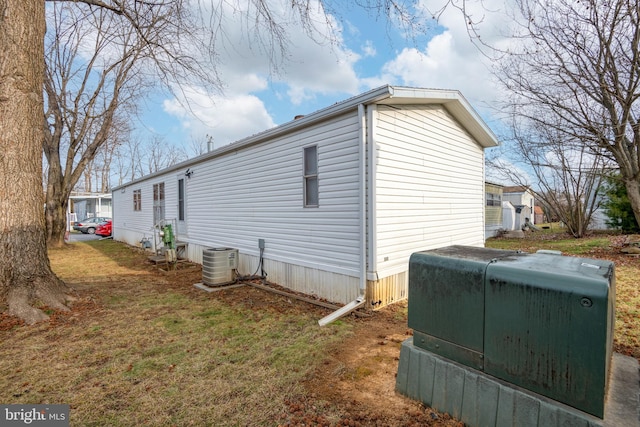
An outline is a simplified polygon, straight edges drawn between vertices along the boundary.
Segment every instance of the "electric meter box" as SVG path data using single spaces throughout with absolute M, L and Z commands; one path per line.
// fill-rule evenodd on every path
M 601 418 L 603 418 L 611 359 L 615 318 L 615 265 L 609 261 L 563 256 L 559 253 L 541 252 L 530 254 L 520 252 L 461 246 L 451 246 L 412 254 L 409 265 L 408 326 L 414 330 L 413 345 Z

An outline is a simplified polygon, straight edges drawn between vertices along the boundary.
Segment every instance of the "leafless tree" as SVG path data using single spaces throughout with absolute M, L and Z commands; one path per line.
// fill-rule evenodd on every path
M 558 132 L 557 127 L 544 126 L 526 121 L 526 125 L 514 118 L 511 128 L 513 134 L 508 138 L 511 142 L 507 150 L 488 162 L 494 173 L 499 173 L 504 180 L 530 188 L 538 200 L 550 210 L 550 216 L 557 218 L 567 227 L 567 231 L 576 238 L 582 237 L 587 234 L 592 217 L 599 206 L 601 184 L 608 165 L 605 157 L 593 154 L 581 141 L 569 140 L 565 132 Z
M 99 192 L 106 193 L 110 191 L 112 170 L 115 164 L 118 168 L 121 147 L 128 139 L 130 132 L 128 121 L 118 121 L 118 123 L 111 127 L 110 135 L 105 143 L 100 146 L 93 159 L 90 160 L 84 170 L 81 178 L 74 186 L 74 191 Z M 123 161 L 129 159 L 123 158 Z
M 117 148 L 114 154 L 114 165 L 115 171 L 112 177 L 112 186 L 121 185 L 127 181 L 131 181 L 143 175 L 142 162 L 142 142 L 138 137 L 130 136 L 123 141 Z
M 165 168 L 176 164 L 182 161 L 187 160 L 188 156 L 186 152 L 183 148 L 168 144 L 165 139 L 155 134 L 144 141 L 136 137 L 128 139 L 119 144 L 111 154 L 113 158 L 113 163 L 115 168 L 115 172 L 111 177 L 117 185 L 136 179 L 146 174 L 153 173 Z
M 140 158 L 145 164 L 146 173 L 148 174 L 157 172 L 165 168 L 176 164 L 187 159 L 187 155 L 185 151 L 175 146 L 166 143 L 164 139 L 158 136 L 154 136 L 147 141 L 144 146 L 144 155 Z
M 319 24 L 331 26 L 333 21 L 325 13 L 332 7 L 343 6 L 344 2 L 297 0 L 284 3 L 291 7 L 289 16 L 281 19 L 273 12 L 276 7 L 266 0 L 223 0 L 218 4 L 225 7 L 211 7 L 211 3 L 181 0 L 0 0 L 0 215 L 0 246 L 4 249 L 0 262 L 0 296 L 7 304 L 10 312 L 30 322 L 46 319 L 47 315 L 35 306 L 43 304 L 56 309 L 65 309 L 69 290 L 52 272 L 47 257 L 47 241 L 58 245 L 61 241 L 67 196 L 103 143 L 107 141 L 117 110 L 135 106 L 134 99 L 153 81 L 178 91 L 194 80 L 212 89 L 221 87 L 216 70 L 219 49 L 229 42 L 224 32 L 225 12 L 242 16 L 245 33 L 257 48 L 268 52 L 273 69 L 286 56 L 291 27 L 303 27 L 311 37 L 323 35 L 325 31 L 316 31 L 319 15 L 327 18 Z M 367 6 L 381 7 L 388 18 L 409 24 L 414 1 L 373 0 L 360 2 Z M 47 161 L 46 216 L 42 209 L 45 199 L 42 189 L 42 149 Z M 45 11 L 50 30 L 45 57 Z M 324 43 L 337 40 L 330 37 L 317 40 Z
M 199 138 L 197 137 L 192 137 L 189 142 L 188 146 L 186 150 L 188 157 L 194 157 L 199 156 L 213 149 L 214 149 L 214 140 L 212 136 L 208 135 Z
M 64 244 L 67 205 L 70 193 L 83 174 L 94 174 L 98 167 L 101 171 L 98 184 L 103 190 L 108 187 L 110 159 L 117 141 L 117 134 L 126 123 L 122 116 L 134 115 L 137 103 L 153 85 L 155 81 L 175 77 L 176 81 L 196 77 L 213 86 L 218 82 L 206 76 L 198 61 L 191 56 L 193 51 L 182 44 L 191 39 L 188 15 L 181 1 L 142 2 L 133 0 L 115 4 L 121 13 L 83 3 L 56 2 L 48 8 L 50 30 L 47 34 L 45 55 L 46 63 L 45 88 L 46 101 L 44 150 L 48 168 L 46 199 L 47 238 L 50 246 Z M 102 156 L 102 161 L 96 161 L 96 156 Z
M 618 167 L 628 192 L 636 219 L 640 220 L 640 89 L 640 0 L 614 0 L 605 2 L 596 0 L 554 0 L 550 1 L 516 0 L 520 26 L 510 53 L 504 57 L 499 75 L 504 86 L 511 94 L 504 109 L 516 112 L 521 122 L 536 130 L 547 129 L 553 134 L 553 143 L 544 152 L 552 151 L 559 157 L 562 150 L 602 157 L 595 169 L 610 160 Z M 555 147 L 556 141 L 565 141 L 560 147 Z M 580 234 L 581 225 L 577 224 L 576 232 Z M 534 165 L 540 159 L 531 159 Z M 578 178 L 570 175 L 570 181 Z

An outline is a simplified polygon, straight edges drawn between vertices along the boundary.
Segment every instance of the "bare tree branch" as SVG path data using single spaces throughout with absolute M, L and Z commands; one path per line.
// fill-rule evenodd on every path
M 503 179 L 518 185 L 529 187 L 539 201 L 546 206 L 550 216 L 563 223 L 569 233 L 575 237 L 581 237 L 586 235 L 593 217 L 599 206 L 600 185 L 606 172 L 611 168 L 603 156 L 595 156 L 579 141 L 571 140 L 553 127 L 543 127 L 529 126 L 528 122 L 519 122 L 515 116 L 510 127 L 513 133 L 510 137 L 509 156 L 510 162 L 504 162 L 505 156 L 489 160 L 490 167 L 501 174 Z
M 505 103 L 504 110 L 516 112 L 521 121 L 534 128 L 550 128 L 562 136 L 562 140 L 577 142 L 593 155 L 614 160 L 627 187 L 636 218 L 640 220 L 640 106 L 638 102 L 640 95 L 640 31 L 640 0 L 616 0 L 607 2 L 562 0 L 544 3 L 534 0 L 516 0 L 520 17 L 520 42 L 507 57 L 503 58 L 498 75 L 511 96 Z

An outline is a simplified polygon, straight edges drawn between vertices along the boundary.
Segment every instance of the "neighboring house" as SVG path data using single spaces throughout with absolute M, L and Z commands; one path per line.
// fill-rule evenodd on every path
M 525 218 L 529 218 L 532 223 L 536 224 L 535 211 L 535 198 L 529 187 L 523 186 L 510 186 L 503 188 L 503 200 L 506 201 L 511 202 L 515 209 L 515 229 L 520 229 L 523 224 L 524 224 Z
M 598 207 L 594 212 L 591 218 L 591 221 L 589 225 L 589 230 L 608 230 L 613 228 L 606 224 L 609 219 L 605 212 L 605 211 L 602 207 Z
M 503 186 L 495 183 L 485 182 L 485 239 L 495 237 L 499 230 L 504 229 L 503 218 L 502 198 L 503 190 Z
M 112 217 L 112 193 L 77 192 L 72 192 L 70 198 L 70 202 L 68 207 L 68 211 L 70 222 L 76 222 L 86 218 L 97 217 Z
M 516 230 L 516 210 L 514 206 L 508 201 L 502 201 L 502 216 L 503 220 L 502 224 L 502 228 L 507 231 L 511 231 Z
M 260 255 L 259 241 L 264 242 L 263 265 L 268 280 L 296 291 L 344 304 L 366 300 L 368 307 L 380 307 L 407 297 L 408 259 L 413 252 L 455 244 L 484 246 L 484 149 L 498 145 L 496 137 L 458 91 L 384 86 L 113 189 L 113 237 L 134 246 L 154 234 L 154 225 L 162 218 L 176 220 L 178 241 L 186 242 L 186 258 L 201 264 L 203 251 L 208 248 L 235 248 L 239 250 L 239 270 L 243 275 L 258 271 Z
M 597 205 L 592 214 L 589 226 L 589 230 L 608 230 L 617 229 L 618 227 L 608 225 L 607 222 L 612 220 L 608 216 L 604 207 L 604 203 L 608 201 L 608 196 L 606 193 L 606 187 L 601 182 L 601 186 L 593 191 L 590 195 L 589 200 L 593 201 L 594 196 Z

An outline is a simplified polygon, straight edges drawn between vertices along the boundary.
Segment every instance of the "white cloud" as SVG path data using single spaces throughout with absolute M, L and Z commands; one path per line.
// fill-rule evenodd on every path
M 383 73 L 391 76 L 405 85 L 433 88 L 454 89 L 459 90 L 474 104 L 494 100 L 496 88 L 493 82 L 493 78 L 482 56 L 475 52 L 470 55 L 462 55 L 463 48 L 459 48 L 460 40 L 455 39 L 453 33 L 446 31 L 432 39 L 423 51 L 412 48 L 405 48 L 391 61 L 383 66 Z
M 188 129 L 193 137 L 200 138 L 207 134 L 212 135 L 216 148 L 272 127 L 275 125 L 273 121 L 267 112 L 263 103 L 258 97 L 252 95 L 240 94 L 222 97 L 215 97 L 200 95 L 197 90 L 190 90 L 186 96 L 189 100 L 189 107 L 175 99 L 164 101 L 163 108 L 168 113 L 179 118 L 184 129 Z
M 376 56 L 377 52 L 377 51 L 372 41 L 368 40 L 367 40 L 363 46 L 361 48 L 362 52 L 365 57 L 372 57 Z
M 489 57 L 493 52 L 477 42 L 472 42 L 467 23 L 461 11 L 449 5 L 439 17 L 439 23 L 444 31 L 431 39 L 423 49 L 415 48 L 403 48 L 395 58 L 387 62 L 382 69 L 382 74 L 386 79 L 406 85 L 460 90 L 465 97 L 479 110 L 491 104 L 497 99 L 498 91 L 492 72 L 493 63 Z M 502 9 L 498 9 L 495 2 L 491 5 L 494 9 L 488 9 L 480 1 L 468 0 L 465 4 L 466 12 L 471 14 L 473 20 L 478 22 L 477 27 L 482 40 L 494 46 L 502 45 L 507 40 L 502 33 L 507 18 Z M 431 11 L 438 10 L 431 0 Z M 488 115 L 488 110 L 484 115 Z
M 192 89 L 186 92 L 182 103 L 170 98 L 164 102 L 165 111 L 181 120 L 182 126 L 197 138 L 207 134 L 214 135 L 216 143 L 231 142 L 273 126 L 274 121 L 270 114 L 280 107 L 275 104 L 264 104 L 272 97 L 277 103 L 297 106 L 305 104 L 312 105 L 317 98 L 328 96 L 340 100 L 369 88 L 391 84 L 460 90 L 487 121 L 491 122 L 491 110 L 485 107 L 496 99 L 497 91 L 490 70 L 492 63 L 471 41 L 464 17 L 460 11 L 450 5 L 439 17 L 442 32 L 432 37 L 425 45 L 401 48 L 385 63 L 373 42 L 369 40 L 363 41 L 361 32 L 347 20 L 345 34 L 340 23 L 331 20 L 324 26 L 319 26 L 311 38 L 291 15 L 291 5 L 285 0 L 280 0 L 280 13 L 290 25 L 285 28 L 291 41 L 287 46 L 287 60 L 274 63 L 275 58 L 261 48 L 247 27 L 250 22 L 239 19 L 240 14 L 229 14 L 224 22 L 224 39 L 217 50 L 217 70 L 225 86 L 223 96 L 205 96 L 203 91 Z M 506 22 L 504 14 L 498 10 L 486 10 L 479 0 L 466 0 L 467 11 L 478 21 L 482 40 L 498 46 L 508 40 L 501 34 Z M 326 22 L 325 17 L 318 14 L 317 4 L 311 4 L 317 22 Z M 364 75 L 358 75 L 354 68 L 358 67 L 375 66 L 360 72 Z M 210 0 L 220 9 L 219 0 Z M 353 49 L 346 45 L 350 40 L 354 43 Z M 434 0 L 424 1 L 433 6 Z M 191 106 L 187 110 L 181 104 Z
M 319 26 L 311 38 L 300 25 L 286 26 L 291 42 L 287 47 L 287 57 L 280 62 L 259 45 L 251 33 L 247 32 L 247 21 L 243 21 L 238 13 L 228 13 L 223 28 L 224 40 L 217 49 L 217 70 L 225 86 L 222 96 L 205 96 L 202 91 L 193 89 L 186 91 L 181 103 L 176 99 L 169 99 L 164 102 L 165 111 L 181 120 L 183 127 L 197 137 L 207 134 L 213 135 L 217 145 L 232 142 L 275 125 L 259 95 L 269 88 L 271 83 L 284 84 L 287 88 L 284 92 L 288 98 L 281 101 L 299 105 L 319 94 L 356 94 L 359 89 L 359 82 L 353 66 L 361 56 L 346 48 L 339 32 L 337 39 L 330 35 L 330 26 Z M 282 22 L 291 22 L 291 6 L 284 0 L 281 5 Z M 328 22 L 334 28 L 341 29 L 337 22 Z M 312 15 L 320 10 L 311 5 Z M 269 5 L 275 11 L 277 7 L 273 2 Z M 315 22 L 327 22 L 322 17 Z M 218 8 L 224 7 L 213 0 Z M 273 60 L 276 66 L 274 74 Z
M 289 86 L 288 94 L 292 103 L 298 105 L 307 99 L 313 98 L 315 94 L 322 94 L 343 93 L 356 94 L 359 89 L 359 81 L 353 67 L 355 62 L 360 58 L 356 53 L 343 49 L 332 52 L 330 49 L 318 50 L 311 41 L 303 46 L 295 46 L 292 56 L 296 59 L 290 61 L 287 65 L 287 71 L 277 80 Z

